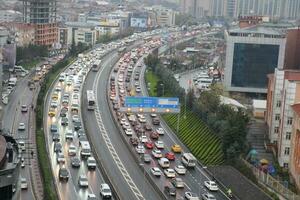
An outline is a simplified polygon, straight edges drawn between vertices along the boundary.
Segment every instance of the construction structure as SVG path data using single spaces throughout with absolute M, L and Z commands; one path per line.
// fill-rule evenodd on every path
M 56 43 L 58 42 L 58 26 L 56 21 L 57 5 L 57 0 L 21 0 L 23 3 L 23 19 L 24 23 L 27 23 L 34 24 L 35 28 L 35 38 L 34 43 L 38 45 L 42 45 L 47 46 L 50 48 Z

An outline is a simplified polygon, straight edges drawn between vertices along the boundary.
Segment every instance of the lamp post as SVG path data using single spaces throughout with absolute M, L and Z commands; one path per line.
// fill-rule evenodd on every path
M 144 194 L 145 180 L 145 171 L 144 164 L 143 163 L 139 163 L 139 164 L 143 169 L 143 180 L 142 191 L 143 196 Z
M 160 84 L 161 87 L 162 85 L 163 92 L 162 96 L 164 96 L 164 84 Z

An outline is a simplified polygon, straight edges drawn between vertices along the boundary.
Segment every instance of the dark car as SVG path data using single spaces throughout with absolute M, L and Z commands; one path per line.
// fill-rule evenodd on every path
M 131 144 L 134 146 L 138 145 L 138 138 L 132 137 L 130 139 Z
M 173 185 L 169 184 L 170 185 L 166 185 L 164 188 L 164 192 L 169 196 L 176 196 L 176 189 Z
M 72 157 L 71 159 L 71 163 L 72 167 L 76 167 L 76 168 L 80 167 L 81 162 L 79 158 L 77 157 Z
M 58 132 L 58 128 L 57 125 L 53 124 L 52 125 L 51 123 L 50 130 L 52 133 L 57 132 Z
M 151 138 L 154 139 L 158 139 L 159 138 L 159 134 L 155 131 L 152 131 L 150 135 Z
M 76 131 L 82 128 L 82 124 L 80 120 L 78 119 L 73 122 L 73 123 L 75 131 Z
M 60 181 L 64 180 L 68 181 L 69 177 L 69 171 L 65 168 L 63 167 L 59 169 L 59 180 L 62 180 Z
M 52 136 L 52 140 L 58 142 L 60 141 L 60 136 L 58 132 L 54 132 Z
M 156 117 L 152 119 L 152 124 L 155 125 L 160 125 L 160 121 L 159 118 Z
M 55 153 L 62 152 L 62 144 L 59 142 L 55 142 L 54 147 L 54 151 Z
M 60 117 L 66 117 L 68 110 L 67 108 L 63 107 L 60 112 Z
M 144 125 L 144 129 L 147 131 L 152 131 L 152 127 L 148 124 L 145 124 L 147 125 Z
M 64 126 L 68 126 L 68 118 L 66 117 L 62 117 L 61 121 L 61 125 Z

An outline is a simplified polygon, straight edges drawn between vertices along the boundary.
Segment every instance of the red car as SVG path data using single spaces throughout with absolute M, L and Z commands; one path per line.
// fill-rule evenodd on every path
M 158 139 L 159 138 L 159 134 L 157 132 L 153 131 L 152 131 L 150 135 L 151 138 L 154 139 Z
M 154 145 L 152 141 L 148 141 L 143 144 L 145 145 L 147 149 L 153 149 Z
M 168 152 L 165 154 L 165 158 L 167 158 L 169 160 L 174 161 L 175 160 L 175 156 L 174 153 L 170 152 Z

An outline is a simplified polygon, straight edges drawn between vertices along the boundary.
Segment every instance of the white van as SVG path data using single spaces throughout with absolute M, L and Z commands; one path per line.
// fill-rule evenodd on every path
M 184 153 L 182 156 L 182 163 L 187 167 L 195 167 L 196 165 L 197 160 L 196 159 L 192 154 L 193 153 Z
M 169 168 L 170 164 L 169 160 L 166 158 L 160 158 L 158 162 L 159 162 L 160 166 L 163 168 Z
M 25 151 L 26 150 L 25 146 L 25 142 L 24 141 L 20 141 L 19 142 L 18 141 L 19 147 L 21 151 Z
M 81 141 L 81 156 L 83 157 L 87 157 L 91 156 L 91 150 L 90 145 L 88 141 Z

